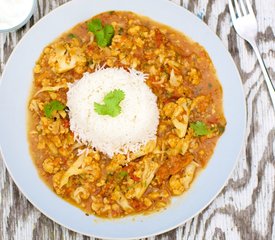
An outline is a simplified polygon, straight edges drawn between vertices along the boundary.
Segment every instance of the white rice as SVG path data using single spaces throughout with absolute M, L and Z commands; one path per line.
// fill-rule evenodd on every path
M 85 73 L 83 78 L 69 85 L 69 90 L 67 94 L 67 105 L 69 108 L 70 128 L 74 133 L 76 139 L 85 144 L 93 147 L 111 157 L 118 153 L 125 154 L 129 152 L 135 152 L 139 150 L 141 146 L 145 145 L 148 141 L 156 139 L 156 134 L 159 121 L 159 113 L 157 105 L 157 98 L 146 84 L 144 74 L 130 68 L 129 72 L 121 68 L 108 68 L 100 69 L 93 73 Z M 100 115 L 94 111 L 94 102 L 102 104 L 104 98 L 107 94 L 116 89 L 121 89 L 125 94 L 125 98 L 120 104 L 122 111 L 118 116 L 114 117 Z

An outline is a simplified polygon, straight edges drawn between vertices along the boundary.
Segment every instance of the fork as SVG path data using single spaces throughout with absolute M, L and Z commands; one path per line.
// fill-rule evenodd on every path
M 257 57 L 265 79 L 267 86 L 274 108 L 275 108 L 275 89 L 271 79 L 268 73 L 264 62 L 262 58 L 256 43 L 257 27 L 257 23 L 256 18 L 249 0 L 233 0 L 229 0 L 229 7 L 230 13 L 234 27 L 239 36 L 245 40 L 251 45 L 254 50 Z M 233 6 L 233 1 L 235 2 Z

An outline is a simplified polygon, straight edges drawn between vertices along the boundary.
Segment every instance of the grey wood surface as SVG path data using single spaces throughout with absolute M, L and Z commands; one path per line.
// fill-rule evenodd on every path
M 227 0 L 172 0 L 176 3 L 188 9 L 203 20 L 221 39 L 232 55 L 240 72 L 242 78 L 247 105 L 247 133 L 245 146 L 232 175 L 224 189 L 208 207 L 197 216 L 179 228 L 158 236 L 149 238 L 150 240 L 183 239 L 207 239 L 258 240 L 275 239 L 275 119 L 275 115 L 260 68 L 253 52 L 248 44 L 238 37 L 232 27 L 228 10 Z M 0 155 L 0 240 L 29 240 L 33 239 L 52 240 L 66 239 L 71 240 L 94 239 L 70 231 L 50 220 L 29 203 L 16 186 L 9 175 Z M 259 28 L 257 40 L 259 47 L 272 79 L 275 80 L 275 40 L 274 36 L 275 26 L 275 0 L 253 0 L 253 7 L 257 17 Z M 67 0 L 38 0 L 38 7 L 34 15 L 26 26 L 14 33 L 6 34 L 0 33 L 0 77 L 10 54 L 17 43 L 33 24 L 53 9 L 67 2 Z M 2 112 L 0 117 L 4 117 Z

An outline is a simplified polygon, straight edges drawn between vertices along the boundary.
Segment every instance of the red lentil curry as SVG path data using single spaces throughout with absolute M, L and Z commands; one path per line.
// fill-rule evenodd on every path
M 85 22 L 80 23 L 45 47 L 34 68 L 34 78 L 29 105 L 29 123 L 28 132 L 31 155 L 41 177 L 57 195 L 80 208 L 86 213 L 108 218 L 122 217 L 130 214 L 149 213 L 162 209 L 169 205 L 172 197 L 180 195 L 188 190 L 197 172 L 205 167 L 213 152 L 217 141 L 224 131 L 226 123 L 222 105 L 222 88 L 217 78 L 213 64 L 205 49 L 182 34 L 166 26 L 157 23 L 148 18 L 129 12 L 113 11 L 100 14 Z M 98 66 L 112 67 L 133 68 L 148 74 L 146 83 L 157 97 L 160 116 L 156 141 L 149 142 L 137 152 L 126 155 L 116 154 L 112 159 L 95 149 L 85 151 L 86 147 L 75 140 L 71 130 L 66 101 L 67 84 L 81 78 L 85 72 L 94 72 Z M 96 31 L 105 32 L 103 36 Z

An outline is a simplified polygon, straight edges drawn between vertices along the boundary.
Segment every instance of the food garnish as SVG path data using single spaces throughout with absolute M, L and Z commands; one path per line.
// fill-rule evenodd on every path
M 128 176 L 128 172 L 126 171 L 123 171 L 119 172 L 119 177 L 123 178 L 127 176 Z
M 71 33 L 67 35 L 69 36 L 67 37 L 72 38 L 76 38 L 77 36 L 75 34 Z
M 65 109 L 65 105 L 63 105 L 60 101 L 56 100 L 54 100 L 50 102 L 44 106 L 44 112 L 46 117 L 51 118 L 52 116 L 53 111 L 60 111 Z
M 209 134 L 210 132 L 210 131 L 205 123 L 200 121 L 196 121 L 198 122 L 192 123 L 191 122 L 190 126 L 194 131 L 194 135 L 197 136 L 204 136 Z
M 118 116 L 121 112 L 121 108 L 119 104 L 120 104 L 123 99 L 124 101 L 125 95 L 125 94 L 122 90 L 118 89 L 115 89 L 107 94 L 104 98 L 103 100 L 104 104 L 94 103 L 94 110 L 100 115 L 108 115 L 112 117 L 114 117 Z
M 92 21 L 88 23 L 88 30 L 94 33 L 98 46 L 103 47 L 105 47 L 111 45 L 113 36 L 114 36 L 114 29 L 112 25 L 108 25 L 108 24 L 103 27 L 100 19 L 93 19 Z

